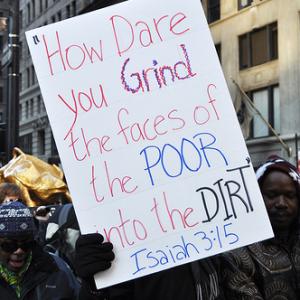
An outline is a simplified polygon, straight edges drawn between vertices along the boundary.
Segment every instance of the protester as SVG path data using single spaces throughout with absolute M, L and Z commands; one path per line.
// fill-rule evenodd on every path
M 79 225 L 76 216 L 74 208 L 72 204 L 68 203 L 63 205 L 56 206 L 54 213 L 50 217 L 46 225 L 44 233 L 44 248 L 48 251 L 54 253 L 64 259 L 73 270 L 74 259 L 75 253 L 75 244 L 80 234 Z
M 20 299 L 25 300 L 69 300 L 78 299 L 80 285 L 71 271 L 61 258 L 45 253 L 35 240 L 35 236 L 37 231 L 36 222 L 29 208 L 19 202 L 11 202 L 11 203 L 0 205 L 0 291 L 1 299 L 10 300 Z
M 225 261 L 224 272 L 225 293 L 227 298 L 231 300 L 239 299 L 243 300 L 258 299 L 270 300 L 274 299 L 291 300 L 300 299 L 300 258 L 299 203 L 300 197 L 299 186 L 300 178 L 296 168 L 288 162 L 276 156 L 272 156 L 258 169 L 256 173 L 258 181 L 265 203 L 273 229 L 275 237 L 272 239 L 250 245 L 224 254 Z
M 124 283 L 101 290 L 96 290 L 93 278 L 93 274 L 109 269 L 114 258 L 113 247 L 111 243 L 103 241 L 102 235 L 95 233 L 80 236 L 77 241 L 76 246 L 75 268 L 78 274 L 83 280 L 83 284 L 89 287 L 90 294 L 95 296 L 90 299 L 98 300 L 102 299 L 115 300 L 163 300 L 174 299 L 179 300 L 183 299 L 194 300 L 219 300 L 224 299 L 219 283 L 218 272 L 216 257 L 210 260 L 210 258 L 179 266 Z
M 3 203 L 8 203 L 14 201 L 22 201 L 23 197 L 22 192 L 20 188 L 17 184 L 5 182 L 0 184 L 0 204 Z

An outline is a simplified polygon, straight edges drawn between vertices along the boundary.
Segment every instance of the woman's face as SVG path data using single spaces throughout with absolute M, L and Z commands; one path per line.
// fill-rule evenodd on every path
M 279 171 L 274 170 L 269 173 L 264 180 L 261 189 L 266 206 L 270 219 L 272 225 L 274 230 L 288 230 L 293 222 L 295 221 L 298 216 L 299 205 L 299 201 L 295 184 L 291 177 L 284 173 Z
M 24 237 L 20 236 L 12 239 L 8 238 L 0 238 L 0 260 L 1 264 L 11 271 L 15 272 L 19 272 L 25 264 L 27 260 L 27 258 L 35 244 L 33 237 L 29 236 L 30 237 Z

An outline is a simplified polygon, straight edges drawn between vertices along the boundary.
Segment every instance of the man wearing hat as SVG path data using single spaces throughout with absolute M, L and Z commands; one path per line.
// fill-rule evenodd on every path
M 272 156 L 256 171 L 257 178 L 264 200 L 274 233 L 274 238 L 244 247 L 224 254 L 224 257 L 226 262 L 224 270 L 226 290 L 227 299 L 252 300 L 274 300 L 272 299 L 291 300 L 300 299 L 300 237 L 299 214 L 300 188 L 299 188 L 300 178 L 296 167 L 280 157 Z
M 36 223 L 30 210 L 23 204 L 19 202 L 11 202 L 11 203 L 0 205 L 0 298 L 4 300 L 15 300 L 19 299 L 26 300 L 69 300 L 78 298 L 79 290 L 80 286 L 75 277 L 63 260 L 57 257 L 43 251 L 35 240 L 36 230 L 37 232 Z

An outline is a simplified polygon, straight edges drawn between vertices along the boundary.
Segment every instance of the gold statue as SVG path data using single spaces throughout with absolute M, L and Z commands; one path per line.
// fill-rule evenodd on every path
M 24 198 L 23 199 L 27 206 L 31 207 L 45 205 L 58 204 L 63 197 L 63 202 L 71 202 L 71 198 L 66 184 L 63 179 L 63 172 L 58 166 L 49 164 L 31 155 L 26 154 L 18 148 L 14 148 L 13 153 L 13 158 L 5 165 L 0 170 L 0 182 L 9 182 L 17 184 L 21 188 Z

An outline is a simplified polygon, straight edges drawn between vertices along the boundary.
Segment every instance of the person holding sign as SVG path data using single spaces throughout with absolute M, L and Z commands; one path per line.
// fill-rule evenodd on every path
M 272 239 L 250 245 L 224 254 L 226 268 L 224 270 L 226 289 L 226 295 L 230 300 L 239 299 L 262 299 L 266 300 L 277 299 L 293 300 L 300 299 L 300 260 L 299 217 L 299 209 L 300 191 L 299 187 L 300 179 L 297 169 L 288 162 L 276 156 L 272 156 L 256 172 L 257 177 L 273 229 L 275 237 Z
M 95 233 L 80 236 L 77 241 L 76 246 L 75 268 L 78 276 L 83 279 L 83 286 L 90 291 L 90 296 L 89 300 L 101 300 L 103 299 L 116 300 L 120 299 L 125 300 L 154 300 L 182 299 L 197 300 L 221 300 L 225 299 L 220 285 L 217 257 L 212 258 L 208 258 L 179 266 L 114 286 L 100 290 L 96 290 L 93 277 L 96 273 L 109 269 L 114 258 L 113 247 L 111 243 L 103 241 L 102 235 Z M 87 298 L 82 298 L 82 300 L 87 300 Z
M 224 76 L 222 72 L 200 0 L 165 0 L 154 6 L 152 1 L 144 0 L 124 3 L 26 32 L 26 37 L 41 89 L 47 112 L 67 180 L 82 233 L 99 233 L 80 237 L 77 244 L 77 274 L 96 299 L 102 299 L 96 289 L 91 289 L 91 279 L 94 274 L 108 269 L 115 253 L 117 257 L 109 271 L 95 276 L 100 293 L 107 292 L 107 299 L 173 299 L 222 299 L 216 258 L 206 259 L 219 253 L 272 237 L 272 230 L 257 183 Z M 37 36 L 41 43 L 34 43 Z

